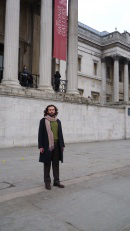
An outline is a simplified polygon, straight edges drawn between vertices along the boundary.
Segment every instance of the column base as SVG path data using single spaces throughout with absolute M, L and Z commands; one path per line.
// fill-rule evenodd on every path
M 3 78 L 1 85 L 11 87 L 21 88 L 21 85 L 20 85 L 18 80 L 4 80 Z
M 123 101 L 124 104 L 126 104 L 130 103 L 129 99 L 128 101 Z
M 113 100 L 113 103 L 119 103 L 119 99 L 117 100 Z
M 101 105 L 105 105 L 106 103 L 106 96 L 102 96 L 100 101 Z
M 125 104 L 126 103 L 130 102 L 129 101 L 128 97 L 127 99 L 124 99 Z
M 79 91 L 76 89 L 69 89 L 71 90 L 68 89 L 66 93 L 68 94 L 79 95 Z
M 54 89 L 53 91 L 52 86 L 48 85 L 39 85 L 38 88 L 38 90 L 44 91 L 52 93 L 54 93 Z

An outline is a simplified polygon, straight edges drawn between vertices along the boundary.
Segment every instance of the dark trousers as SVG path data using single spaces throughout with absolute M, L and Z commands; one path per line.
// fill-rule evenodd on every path
M 54 148 L 52 152 L 52 161 L 49 163 L 48 164 L 44 163 L 44 182 L 47 183 L 51 183 L 50 173 L 51 165 L 52 163 L 52 167 L 54 180 L 55 183 L 59 183 L 60 182 L 59 177 L 59 156 L 60 152 L 59 143 L 57 142 L 54 143 Z

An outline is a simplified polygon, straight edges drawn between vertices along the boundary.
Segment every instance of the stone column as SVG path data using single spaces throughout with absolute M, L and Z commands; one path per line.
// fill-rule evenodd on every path
M 115 102 L 119 102 L 119 56 L 114 56 L 114 75 L 113 90 L 113 101 Z
M 101 84 L 101 103 L 102 105 L 106 103 L 106 65 L 105 58 L 102 58 L 101 61 L 101 75 L 102 79 Z
M 126 60 L 124 66 L 124 101 L 127 102 L 129 101 L 129 92 L 128 89 L 129 91 L 129 86 L 128 73 L 128 60 Z
M 68 52 L 67 69 L 67 81 L 68 79 L 67 88 L 67 93 L 74 94 L 79 94 L 78 89 L 78 0 L 69 0 L 68 9 Z
M 40 75 L 39 82 L 39 87 L 37 87 L 41 90 L 49 91 L 53 92 L 51 83 L 52 69 L 52 0 L 41 0 L 41 15 L 40 34 L 40 56 L 39 71 Z
M 4 50 L 4 69 L 2 85 L 13 86 L 20 87 L 18 79 L 18 61 L 19 43 L 19 26 L 20 8 L 20 0 L 7 0 L 6 3 L 6 8 L 5 27 L 5 31 Z

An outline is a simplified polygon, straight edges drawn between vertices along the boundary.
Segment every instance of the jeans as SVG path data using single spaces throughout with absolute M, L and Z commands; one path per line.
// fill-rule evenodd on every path
M 51 183 L 50 173 L 51 165 L 52 163 L 52 167 L 54 180 L 55 183 L 59 183 L 60 182 L 59 177 L 59 158 L 60 150 L 59 143 L 57 142 L 54 143 L 54 148 L 52 152 L 52 158 L 51 162 L 47 164 L 45 162 L 44 165 L 44 182 L 47 183 Z

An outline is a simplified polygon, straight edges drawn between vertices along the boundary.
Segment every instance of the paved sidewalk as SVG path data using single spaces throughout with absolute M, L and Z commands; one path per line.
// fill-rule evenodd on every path
M 35 231 L 39 230 L 52 231 L 64 231 L 68 230 L 73 231 L 79 230 L 86 231 L 130 231 L 130 140 L 121 140 L 119 141 L 100 142 L 71 144 L 67 144 L 64 153 L 64 163 L 60 165 L 61 172 L 60 175 L 61 180 L 66 185 L 65 189 L 59 189 L 53 186 L 51 191 L 45 190 L 43 180 L 43 165 L 38 162 L 39 154 L 39 150 L 35 147 L 20 148 L 0 149 L 0 205 L 1 209 L 0 214 L 0 231 Z

